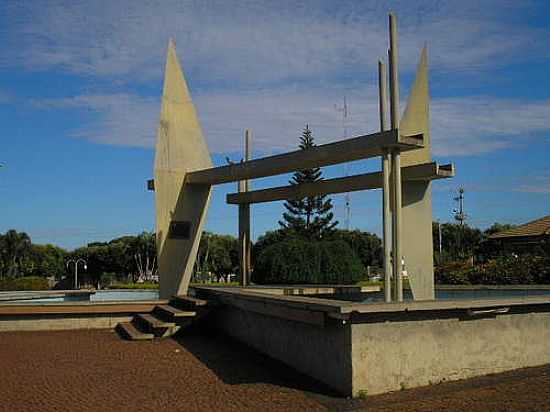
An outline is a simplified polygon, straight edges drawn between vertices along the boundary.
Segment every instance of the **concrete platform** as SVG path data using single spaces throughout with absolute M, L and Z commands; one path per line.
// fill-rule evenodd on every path
M 515 299 L 436 301 L 367 304 L 300 296 L 273 295 L 248 289 L 195 287 L 194 292 L 198 298 L 215 299 L 224 306 L 213 313 L 210 324 L 244 343 L 321 381 L 345 395 L 378 394 L 398 390 L 550 363 L 550 297 L 530 297 Z

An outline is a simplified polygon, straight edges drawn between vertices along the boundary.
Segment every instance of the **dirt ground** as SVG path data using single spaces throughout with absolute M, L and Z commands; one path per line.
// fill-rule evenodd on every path
M 121 340 L 115 332 L 99 331 L 27 332 L 0 333 L 0 411 L 164 411 L 369 411 L 550 411 L 550 365 L 518 371 L 355 400 L 339 397 L 321 384 L 224 336 L 200 330 L 189 330 L 181 338 L 150 342 L 132 342 Z

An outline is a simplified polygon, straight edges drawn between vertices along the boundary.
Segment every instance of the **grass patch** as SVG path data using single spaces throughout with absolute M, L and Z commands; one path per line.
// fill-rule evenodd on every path
M 361 281 L 355 284 L 358 286 L 378 286 L 382 289 L 384 289 L 384 281 L 380 280 L 379 281 L 375 281 L 365 280 L 366 281 Z M 410 284 L 408 279 L 403 279 L 403 289 L 410 289 Z
M 373 280 L 362 280 L 364 281 L 357 282 L 356 285 L 359 286 L 363 287 L 366 286 L 379 286 L 383 288 L 384 284 L 383 281 Z

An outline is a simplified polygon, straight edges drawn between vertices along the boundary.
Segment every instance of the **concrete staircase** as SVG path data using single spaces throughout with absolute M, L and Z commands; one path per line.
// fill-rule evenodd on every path
M 213 305 L 207 301 L 188 296 L 176 296 L 167 304 L 157 305 L 151 313 L 138 314 L 129 322 L 119 323 L 116 328 L 117 332 L 124 338 L 131 340 L 152 340 L 156 338 L 162 338 L 169 337 L 203 317 L 209 312 Z

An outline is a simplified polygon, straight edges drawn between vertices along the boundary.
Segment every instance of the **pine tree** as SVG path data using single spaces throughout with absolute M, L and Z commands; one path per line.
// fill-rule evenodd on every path
M 283 230 L 299 235 L 311 240 L 318 240 L 326 237 L 333 233 L 334 227 L 339 223 L 333 220 L 334 216 L 331 211 L 333 207 L 331 199 L 324 195 L 318 196 L 312 196 L 301 199 L 291 200 L 286 201 L 284 205 L 287 211 L 283 213 L 283 220 L 278 222 Z M 302 170 L 295 172 L 292 178 L 289 182 L 292 185 L 297 185 L 305 183 L 310 183 L 322 180 L 322 172 L 320 168 L 311 168 Z M 308 150 L 315 146 L 314 140 L 311 131 L 307 124 L 301 136 L 299 146 L 301 150 Z

